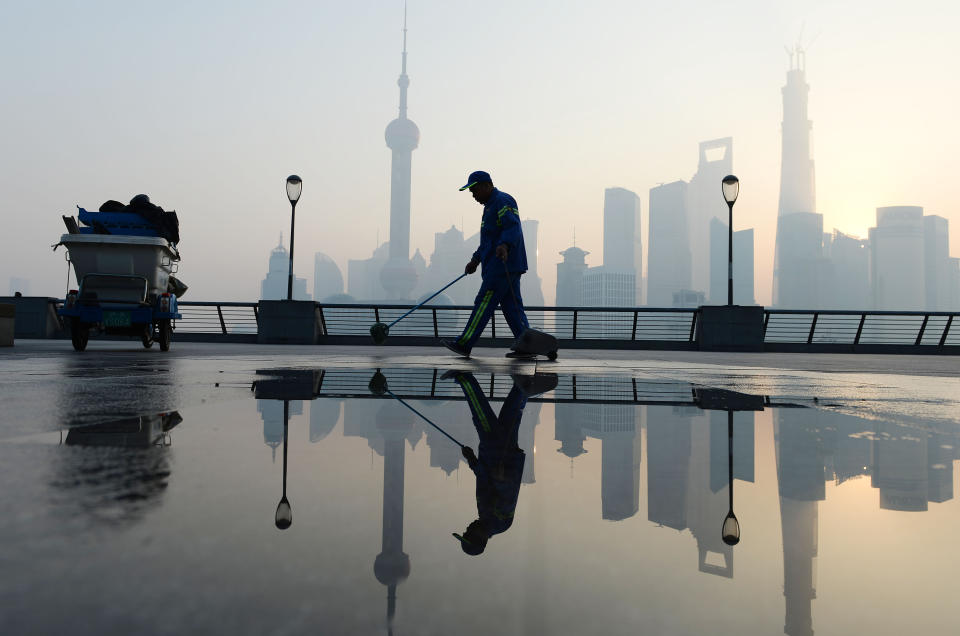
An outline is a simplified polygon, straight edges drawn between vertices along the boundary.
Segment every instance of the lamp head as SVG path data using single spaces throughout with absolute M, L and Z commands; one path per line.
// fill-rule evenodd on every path
M 286 189 L 288 198 L 292 204 L 297 202 L 300 197 L 302 186 L 302 181 L 300 177 L 296 175 L 289 175 L 286 180 Z
M 724 198 L 727 204 L 732 206 L 735 202 L 737 200 L 739 188 L 739 181 L 737 177 L 733 175 L 728 175 L 722 179 L 722 190 Z

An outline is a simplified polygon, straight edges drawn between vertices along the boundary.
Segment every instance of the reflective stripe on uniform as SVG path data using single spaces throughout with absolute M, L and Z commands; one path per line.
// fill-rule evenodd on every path
M 464 344 L 471 339 L 476 328 L 486 310 L 493 295 L 493 290 L 488 290 L 484 296 L 482 301 L 478 306 L 466 330 L 460 339 L 461 344 Z
M 505 206 L 497 212 L 497 225 L 500 226 L 502 222 L 501 221 L 502 216 L 507 213 L 511 211 L 519 216 L 518 210 L 509 206 Z
M 461 385 L 464 391 L 465 392 L 473 410 L 477 415 L 486 433 L 491 432 L 491 427 L 484 411 L 481 407 L 478 399 L 471 384 L 467 380 L 461 381 Z

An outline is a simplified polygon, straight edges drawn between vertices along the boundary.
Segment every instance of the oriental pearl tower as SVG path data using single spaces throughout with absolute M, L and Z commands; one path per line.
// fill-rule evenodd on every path
M 381 283 L 390 300 L 405 300 L 409 298 L 417 283 L 417 273 L 409 259 L 411 170 L 412 151 L 417 148 L 420 135 L 417 125 L 407 118 L 407 90 L 410 82 L 406 72 L 406 7 L 405 9 L 403 35 L 402 70 L 397 82 L 400 90 L 399 116 L 388 124 L 385 133 L 386 144 L 392 150 L 390 217 L 389 259 L 381 271 L 380 277 Z

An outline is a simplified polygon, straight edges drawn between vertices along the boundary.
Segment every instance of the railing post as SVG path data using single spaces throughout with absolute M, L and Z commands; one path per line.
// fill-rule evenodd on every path
M 322 335 L 328 335 L 327 328 L 325 321 L 325 318 L 322 305 L 317 304 L 321 325 Z
M 631 340 L 634 341 L 636 340 L 636 335 L 638 319 L 639 310 L 635 309 L 633 313 L 633 322 Z
M 814 335 L 819 314 L 818 312 L 815 312 L 813 318 L 807 340 L 807 344 L 811 344 Z
M 573 311 L 572 340 L 576 340 L 577 336 L 577 328 L 578 312 L 575 308 Z
M 858 345 L 860 340 L 866 317 L 866 313 L 862 313 L 857 332 L 855 336 L 854 345 Z
M 947 338 L 949 331 L 951 327 L 953 318 L 955 316 L 951 315 L 948 318 L 947 322 L 941 336 L 938 347 L 943 347 Z
M 438 372 L 436 368 L 434 368 L 432 378 L 431 390 L 430 395 L 431 397 L 435 397 L 435 393 L 437 380 L 437 376 Z M 434 314 L 435 316 L 435 309 Z
M 374 307 L 375 317 L 375 322 L 380 323 L 379 307 Z
M 494 312 L 491 316 L 491 322 L 492 338 L 496 339 L 496 312 L 494 309 Z
M 638 402 L 638 394 L 636 378 L 634 377 L 635 378 L 631 378 L 632 381 L 632 385 L 634 402 Z
M 688 342 L 695 342 L 695 332 L 697 320 L 698 318 L 699 310 L 695 310 L 692 314 L 692 318 Z
M 257 304 L 253 304 L 253 310 L 256 324 L 257 324 L 259 329 L 259 321 L 258 308 Z
M 921 325 L 915 342 L 915 346 L 920 346 L 924 333 L 926 327 L 928 323 L 929 314 L 925 315 Z
M 432 317 L 433 321 L 434 333 L 435 338 L 439 338 L 438 324 L 437 311 L 435 307 L 432 310 Z
M 765 310 L 765 314 L 762 334 L 765 342 L 765 338 L 771 314 L 769 310 Z
M 219 303 L 217 306 L 217 311 L 222 330 L 222 334 L 226 335 L 227 331 L 222 311 L 222 307 Z

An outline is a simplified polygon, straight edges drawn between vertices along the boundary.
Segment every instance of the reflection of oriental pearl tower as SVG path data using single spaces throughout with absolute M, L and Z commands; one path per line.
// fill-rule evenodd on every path
M 381 271 L 380 280 L 390 300 L 408 299 L 416 285 L 417 274 L 409 259 L 411 166 L 412 152 L 418 145 L 420 133 L 415 123 L 407 118 L 407 91 L 409 79 L 406 73 L 406 16 L 404 16 L 402 70 L 398 82 L 400 90 L 399 117 L 389 123 L 385 131 L 385 141 L 392 151 L 391 180 L 389 259 Z

